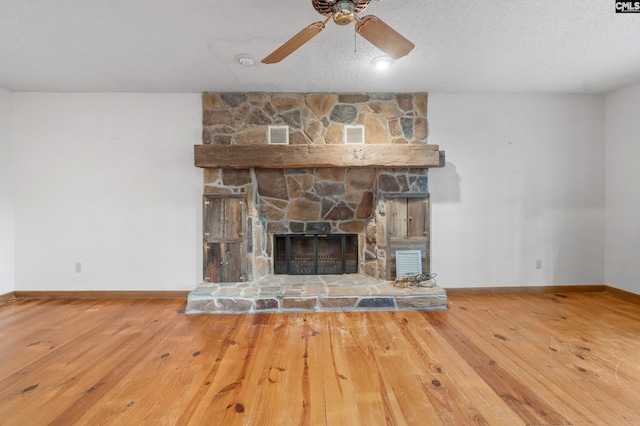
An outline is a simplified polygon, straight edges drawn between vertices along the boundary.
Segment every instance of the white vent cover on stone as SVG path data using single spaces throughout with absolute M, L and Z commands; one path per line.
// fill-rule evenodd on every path
M 343 129 L 343 139 L 345 144 L 365 144 L 365 130 L 364 125 L 345 125 Z
M 397 278 L 405 276 L 422 274 L 422 267 L 421 250 L 396 250 L 396 276 Z
M 289 144 L 289 126 L 283 125 L 276 125 L 272 126 L 268 126 L 268 144 Z

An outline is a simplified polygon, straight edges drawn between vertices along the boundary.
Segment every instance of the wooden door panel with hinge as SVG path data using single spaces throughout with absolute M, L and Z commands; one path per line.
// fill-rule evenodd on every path
M 244 199 L 235 197 L 221 198 L 205 197 L 203 213 L 204 236 L 206 241 L 237 240 L 242 239 L 243 235 L 243 219 Z
M 221 243 L 204 243 L 204 279 L 208 282 L 221 282 L 221 266 L 223 262 L 221 254 Z
M 221 282 L 238 282 L 243 281 L 242 272 L 242 258 L 241 260 L 242 253 L 242 247 L 241 243 L 222 243 L 222 260 L 223 264 L 221 266 Z
M 388 252 L 387 267 L 387 279 L 395 279 L 395 262 L 396 258 L 395 254 L 396 250 L 420 250 L 422 254 L 422 273 L 429 273 L 430 267 L 429 257 L 430 221 L 430 207 L 428 195 L 412 196 L 401 195 L 388 197 L 386 203 L 387 247 Z
M 218 198 L 213 198 L 205 197 L 203 205 L 203 225 L 204 239 L 207 241 L 216 241 L 224 238 L 225 231 L 224 226 L 225 223 L 224 218 L 224 199 Z
M 387 198 L 387 230 L 389 237 L 407 237 L 407 199 L 398 197 L 399 198 Z
M 203 199 L 203 231 L 204 253 L 204 280 L 211 282 L 234 282 L 243 281 L 245 271 L 243 254 L 248 243 L 245 234 L 245 198 L 238 196 L 207 195 Z
M 243 235 L 243 200 L 239 198 L 226 198 L 224 204 L 223 214 L 224 220 L 224 239 L 241 239 Z
M 428 228 L 428 198 L 407 198 L 407 230 L 406 237 L 426 237 Z
M 204 248 L 205 252 L 205 280 L 209 282 L 238 282 L 243 281 L 242 259 L 241 257 L 243 252 L 241 243 L 227 243 L 221 242 L 219 243 L 207 243 Z

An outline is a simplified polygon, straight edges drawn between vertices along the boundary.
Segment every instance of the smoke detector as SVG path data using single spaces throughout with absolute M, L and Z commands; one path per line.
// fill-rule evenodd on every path
M 235 57 L 236 62 L 237 62 L 243 67 L 247 68 L 251 67 L 255 65 L 255 60 L 249 55 L 244 54 L 240 54 Z

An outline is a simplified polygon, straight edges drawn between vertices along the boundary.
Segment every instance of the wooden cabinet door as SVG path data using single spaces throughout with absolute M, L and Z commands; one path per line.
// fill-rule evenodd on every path
M 429 209 L 429 203 L 428 198 L 424 197 L 406 198 L 407 204 L 407 214 L 406 218 L 407 228 L 407 237 L 412 238 L 412 237 L 423 238 L 428 237 Z
M 203 231 L 204 253 L 204 280 L 211 282 L 236 282 L 244 280 L 244 254 L 246 245 L 244 225 L 245 221 L 245 199 L 241 196 L 227 196 L 205 195 L 203 205 Z
M 406 238 L 408 230 L 407 221 L 407 198 L 394 197 L 394 198 L 387 198 L 387 232 L 389 237 Z
M 422 194 L 418 196 L 395 196 L 387 198 L 386 202 L 387 248 L 387 279 L 396 279 L 396 258 L 395 254 L 396 250 L 421 250 L 422 256 L 422 273 L 429 273 L 429 252 L 430 228 L 429 224 L 430 206 L 428 195 Z
M 244 219 L 243 221 L 244 213 L 244 200 L 240 198 L 226 198 L 224 205 L 224 238 L 229 239 L 242 239 L 244 233 L 243 231 Z
M 428 197 L 394 197 L 387 199 L 387 229 L 389 237 L 406 238 L 421 238 L 428 237 L 429 225 L 429 204 Z
M 242 255 L 242 243 L 229 243 L 222 242 L 220 243 L 207 243 L 204 248 L 205 252 L 205 265 L 204 269 L 205 281 L 212 282 L 236 282 L 243 281 L 243 275 L 241 255 Z
M 221 198 L 217 197 L 205 196 L 203 213 L 204 227 L 204 236 L 206 241 L 235 240 L 242 239 L 243 235 L 244 215 L 244 199 L 237 197 Z

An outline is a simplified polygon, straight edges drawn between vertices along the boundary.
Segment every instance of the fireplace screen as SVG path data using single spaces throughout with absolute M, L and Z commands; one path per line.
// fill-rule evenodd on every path
M 275 235 L 275 242 L 274 265 L 275 274 L 304 275 L 315 275 L 334 274 L 357 273 L 358 267 L 358 236 L 351 234 L 336 234 L 332 235 Z

